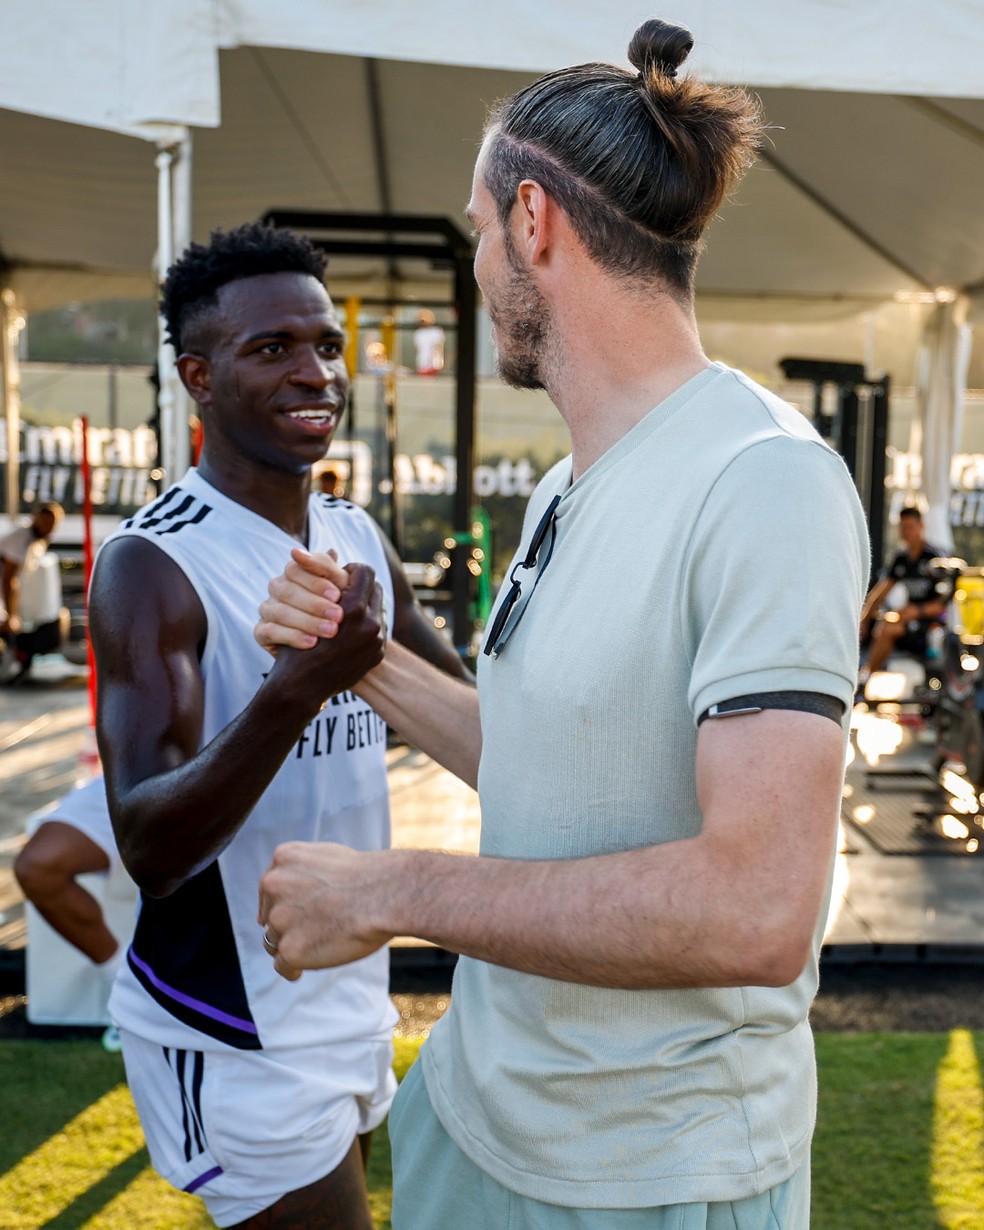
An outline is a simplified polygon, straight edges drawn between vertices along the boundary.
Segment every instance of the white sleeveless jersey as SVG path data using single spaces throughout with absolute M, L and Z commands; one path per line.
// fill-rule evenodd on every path
M 164 899 L 144 898 L 128 960 L 115 985 L 109 1009 L 116 1023 L 158 1044 L 192 1050 L 281 1048 L 388 1035 L 396 1016 L 388 996 L 388 955 L 385 950 L 337 970 L 309 972 L 294 983 L 280 978 L 263 946 L 256 918 L 259 879 L 270 863 L 275 846 L 286 840 L 335 841 L 360 850 L 385 848 L 390 842 L 385 724 L 364 701 L 347 691 L 333 698 L 308 726 L 237 835 L 216 861 Z M 271 659 L 254 641 L 253 628 L 270 579 L 283 571 L 296 541 L 267 520 L 224 496 L 191 469 L 182 481 L 123 525 L 112 537 L 137 536 L 153 543 L 179 565 L 203 603 L 208 627 L 201 663 L 204 685 L 204 747 L 246 707 L 270 669 Z M 390 622 L 394 604 L 389 568 L 376 526 L 360 507 L 321 494 L 310 497 L 308 516 L 310 550 L 337 550 L 339 561 L 371 564 L 383 589 Z

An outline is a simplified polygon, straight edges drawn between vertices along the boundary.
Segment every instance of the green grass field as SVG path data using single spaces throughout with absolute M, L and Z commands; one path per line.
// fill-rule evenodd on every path
M 984 1093 L 980 1077 L 984 1035 L 956 1029 L 948 1034 L 822 1034 L 816 1039 L 820 1072 L 820 1105 L 813 1166 L 814 1202 L 813 1230 L 980 1230 L 984 1225 Z M 0 1045 L 0 1088 L 5 1092 L 6 1121 L 0 1134 L 0 1226 L 5 1230 L 198 1230 L 212 1225 L 198 1199 L 174 1192 L 151 1171 L 119 1057 L 105 1054 L 96 1042 L 9 1041 Z M 389 1142 L 383 1129 L 375 1137 L 369 1179 L 373 1213 L 381 1230 L 390 1226 Z M 397 1039 L 397 1069 L 400 1076 L 416 1056 L 417 1041 Z

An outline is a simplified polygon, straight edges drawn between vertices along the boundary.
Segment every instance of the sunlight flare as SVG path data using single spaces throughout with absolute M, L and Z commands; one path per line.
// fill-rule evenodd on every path
M 981 1086 L 981 1074 L 972 1032 L 958 1028 L 950 1033 L 948 1050 L 938 1069 L 935 1095 L 931 1168 L 932 1193 L 941 1230 L 967 1230 L 979 1224 L 980 1211 L 984 1206 L 984 1091 Z

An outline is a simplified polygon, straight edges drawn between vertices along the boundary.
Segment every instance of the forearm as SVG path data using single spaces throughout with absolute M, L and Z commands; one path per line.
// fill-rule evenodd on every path
M 165 896 L 217 857 L 241 827 L 307 726 L 329 697 L 346 690 L 381 661 L 385 649 L 377 589 L 371 569 L 353 566 L 341 605 L 345 617 L 338 635 L 306 651 L 283 649 L 244 708 L 220 730 L 205 726 L 207 684 L 198 657 L 209 627 L 203 607 L 182 573 L 154 548 L 124 539 L 100 558 L 93 585 L 90 622 L 100 675 L 98 733 L 115 836 L 125 865 L 136 882 L 150 895 Z M 134 583 L 143 567 L 149 580 L 142 585 Z
M 839 726 L 816 714 L 768 712 L 706 724 L 698 738 L 696 775 L 701 824 L 696 836 L 580 859 L 516 860 L 403 850 L 358 853 L 338 845 L 289 843 L 277 848 L 272 866 L 261 881 L 260 916 L 280 942 L 276 968 L 286 976 L 359 959 L 397 935 L 413 935 L 462 954 L 532 974 L 598 986 L 636 988 L 789 984 L 808 962 L 830 878 L 843 776 L 844 740 Z
M 870 621 L 877 613 L 891 586 L 883 581 L 876 584 L 868 594 L 863 605 L 861 616 L 861 622 Z
M 67 883 L 60 895 L 33 902 L 37 909 L 53 929 L 94 963 L 100 964 L 110 959 L 117 950 L 118 942 L 106 924 L 102 910 L 95 898 L 74 880 Z
M 816 920 L 814 908 L 806 926 L 786 900 L 767 905 L 763 886 L 752 874 L 736 881 L 734 860 L 715 856 L 708 843 L 697 839 L 584 860 L 530 863 L 436 855 L 441 866 L 428 867 L 421 878 L 431 894 L 431 905 L 418 901 L 428 925 L 425 937 L 438 945 L 528 973 L 597 986 L 634 988 L 789 984 L 803 970 Z M 481 912 L 469 904 L 481 900 Z
M 391 639 L 387 644 L 385 660 L 357 684 L 355 690 L 384 720 L 410 742 L 471 786 L 476 788 L 482 740 L 477 691 L 473 684 L 451 677 Z
M 119 741 L 102 732 L 121 729 L 111 710 L 101 713 L 100 749 L 109 769 L 108 778 L 114 783 L 112 812 L 121 856 L 132 878 L 151 896 L 167 895 L 215 859 L 236 835 L 319 707 L 269 676 L 248 706 L 198 753 L 184 755 L 175 747 L 170 755 L 158 756 L 156 748 L 148 748 L 148 764 L 137 755 L 128 761 L 119 751 Z M 160 759 L 174 762 L 161 770 Z
M 455 952 L 534 975 L 589 985 L 629 989 L 788 984 L 798 976 L 807 961 L 822 896 L 805 883 L 789 884 L 785 892 L 767 892 L 766 879 L 733 849 L 721 849 L 700 837 L 649 848 L 578 860 L 522 861 L 408 850 L 385 851 L 360 857 L 356 890 L 346 901 L 353 914 L 323 911 L 327 896 L 307 899 L 299 932 L 291 932 L 292 917 L 284 908 L 273 909 L 269 917 L 287 962 L 294 956 L 297 967 L 350 960 L 395 935 L 410 934 Z M 366 947 L 335 951 L 330 960 L 311 961 L 308 954 L 343 933 L 358 937 Z M 318 875 L 318 846 L 282 848 Z M 265 885 L 274 888 L 276 863 Z

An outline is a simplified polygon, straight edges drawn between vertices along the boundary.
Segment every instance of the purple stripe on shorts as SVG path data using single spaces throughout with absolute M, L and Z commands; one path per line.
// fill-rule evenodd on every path
M 210 1170 L 192 1180 L 183 1190 L 189 1193 L 193 1193 L 205 1184 L 224 1172 L 222 1166 L 215 1166 Z
M 139 957 L 131 946 L 129 953 L 130 957 L 156 988 L 180 1003 L 222 1023 L 253 1035 L 258 1035 L 258 1029 L 252 1021 L 240 1019 L 184 994 L 169 986 L 159 979 L 150 967 Z

